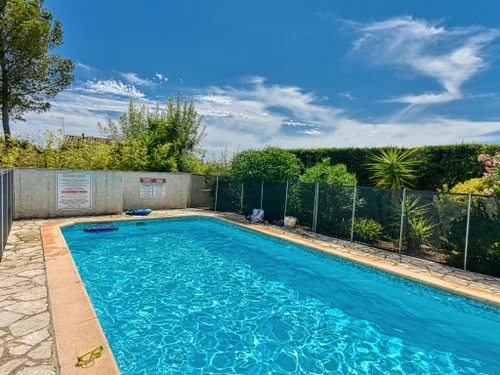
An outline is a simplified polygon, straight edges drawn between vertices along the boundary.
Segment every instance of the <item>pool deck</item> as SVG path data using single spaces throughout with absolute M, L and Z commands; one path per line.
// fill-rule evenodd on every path
M 86 222 L 131 219 L 139 218 L 122 215 L 83 217 L 69 219 L 15 221 L 0 266 L 0 375 L 49 375 L 62 374 L 115 375 L 120 373 L 87 294 L 59 228 L 77 222 Z M 346 259 L 483 302 L 500 308 L 500 279 L 482 275 L 419 259 L 403 256 L 400 263 L 398 254 L 305 231 L 300 229 L 288 230 L 265 224 L 248 224 L 241 215 L 195 210 L 154 211 L 148 218 L 154 218 L 197 215 L 215 217 Z M 104 345 L 104 354 L 89 367 L 76 367 L 76 356 L 81 355 L 100 345 Z

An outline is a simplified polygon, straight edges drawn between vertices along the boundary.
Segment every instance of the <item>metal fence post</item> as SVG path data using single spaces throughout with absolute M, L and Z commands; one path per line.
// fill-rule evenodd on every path
M 316 182 L 315 185 L 314 207 L 313 212 L 313 231 L 316 232 L 317 230 L 318 209 L 319 193 L 319 182 Z
M 401 263 L 401 258 L 403 239 L 403 231 L 404 221 L 405 209 L 406 189 L 403 189 L 403 195 L 401 209 L 401 217 L 400 230 L 399 249 L 399 260 Z
M 7 195 L 6 193 L 7 201 L 7 233 L 11 232 L 10 231 L 11 227 L 11 210 L 10 206 L 11 200 L 11 195 L 10 176 L 10 171 L 7 171 L 5 175 L 7 182 Z M 8 234 L 7 235 L 8 238 Z
M 287 213 L 288 191 L 289 193 L 289 180 L 287 180 L 285 195 L 285 199 L 284 214 L 284 221 Z
M 11 229 L 14 217 L 14 182 L 13 175 L 14 171 L 15 170 L 11 169 L 8 174 L 9 176 L 9 205 L 10 209 L 9 222 L 9 233 Z
M 350 238 L 351 242 L 353 242 L 354 238 L 354 234 L 355 218 L 356 206 L 357 190 L 357 186 L 354 186 L 353 202 L 352 213 L 351 235 Z
M 264 179 L 261 183 L 261 195 L 260 204 L 260 208 L 263 209 L 263 203 L 264 187 Z
M 470 221 L 471 201 L 472 195 L 473 194 L 469 193 L 468 200 L 467 220 L 466 235 L 465 242 L 464 261 L 464 270 L 466 270 L 467 265 L 468 245 L 469 239 Z
M 241 194 L 240 209 L 240 213 L 244 212 L 243 211 L 243 207 L 244 193 L 244 183 L 241 183 Z
M 217 211 L 218 195 L 219 176 L 217 176 L 216 179 L 216 183 L 215 200 L 214 209 L 215 213 Z

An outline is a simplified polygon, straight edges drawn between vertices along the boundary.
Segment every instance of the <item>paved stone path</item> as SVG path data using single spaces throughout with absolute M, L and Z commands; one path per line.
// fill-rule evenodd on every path
M 57 362 L 51 324 L 46 283 L 44 260 L 39 227 L 47 221 L 23 221 L 14 223 L 0 266 L 0 375 L 55 375 L 57 371 Z
M 39 227 L 52 222 L 65 219 L 50 220 L 18 221 L 14 223 L 0 266 L 0 375 L 57 375 L 59 372 L 48 300 L 43 252 Z M 456 284 L 495 294 L 500 296 L 500 279 L 468 272 L 437 263 L 403 256 L 400 263 L 398 254 L 312 233 L 301 229 L 287 230 L 272 225 L 258 224 L 265 226 L 269 231 L 295 238 L 306 238 L 312 242 L 331 247 L 339 251 L 359 255 L 383 263 L 388 263 L 416 273 L 437 277 Z M 163 217 L 197 213 L 205 215 L 219 215 L 235 221 L 245 222 L 241 215 L 226 213 L 215 213 L 198 210 L 169 210 L 167 211 L 155 211 L 150 216 Z M 94 217 L 94 219 L 120 219 L 122 215 Z M 73 220 L 88 220 L 93 218 L 86 217 Z

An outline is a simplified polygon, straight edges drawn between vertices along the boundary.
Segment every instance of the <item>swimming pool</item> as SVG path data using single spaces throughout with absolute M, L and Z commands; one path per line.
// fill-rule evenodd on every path
M 192 217 L 134 222 L 118 222 L 119 231 L 104 233 L 85 233 L 83 223 L 63 228 L 63 233 L 120 369 L 123 375 L 196 374 L 500 374 L 500 310 L 342 260 L 214 219 Z

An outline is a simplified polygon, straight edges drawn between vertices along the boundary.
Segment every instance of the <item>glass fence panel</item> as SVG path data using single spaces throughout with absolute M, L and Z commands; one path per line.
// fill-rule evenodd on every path
M 356 208 L 354 226 L 354 240 L 360 242 L 395 252 L 399 252 L 399 244 L 401 221 L 401 212 L 402 190 L 381 189 L 362 187 L 357 187 Z
M 315 183 L 303 183 L 295 181 L 290 183 L 287 205 L 287 216 L 292 216 L 298 219 L 297 225 L 308 229 L 312 229 L 314 208 L 315 187 Z
M 468 241 L 467 264 L 466 269 L 471 271 L 493 276 L 500 278 L 500 197 L 476 196 L 472 196 L 471 203 L 469 236 Z
M 279 225 L 283 225 L 285 210 L 286 191 L 287 185 L 287 181 L 264 181 L 263 199 L 264 219 L 272 224 Z
M 322 234 L 329 235 L 345 239 L 350 239 L 352 223 L 352 217 L 354 194 L 355 187 L 351 186 L 347 186 L 320 184 L 318 200 L 318 211 L 317 232 Z

